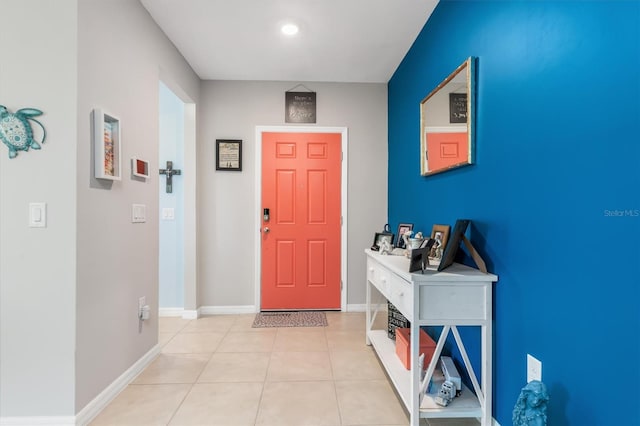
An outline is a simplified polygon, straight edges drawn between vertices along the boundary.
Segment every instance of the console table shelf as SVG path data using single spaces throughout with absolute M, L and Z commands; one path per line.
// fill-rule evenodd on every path
M 366 249 L 367 260 L 366 327 L 367 344 L 372 345 L 402 400 L 410 413 L 411 426 L 418 426 L 420 417 L 437 418 L 480 418 L 483 426 L 491 426 L 491 395 L 492 283 L 498 280 L 496 275 L 483 273 L 463 265 L 455 264 L 442 272 L 437 272 L 435 266 L 431 266 L 424 274 L 409 273 L 409 260 L 400 256 L 384 256 Z M 474 385 L 477 396 L 470 390 L 464 387 L 461 395 L 457 397 L 445 408 L 433 402 L 443 380 L 442 373 L 435 368 L 447 336 L 451 330 L 463 356 L 465 365 Z M 384 311 L 388 299 L 412 324 L 410 336 L 411 344 L 411 370 L 406 370 L 395 353 L 395 342 L 387 337 L 387 331 L 372 329 L 376 315 Z M 427 377 L 432 379 L 432 386 L 421 399 L 420 370 L 418 366 L 418 326 L 439 325 L 444 327 L 438 342 L 434 356 L 426 371 Z M 481 347 L 482 369 L 481 380 L 478 382 L 457 329 L 459 325 L 481 326 Z

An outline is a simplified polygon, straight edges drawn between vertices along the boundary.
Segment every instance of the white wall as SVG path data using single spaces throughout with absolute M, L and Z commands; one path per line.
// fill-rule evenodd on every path
M 284 93 L 300 82 L 274 82 L 208 81 L 202 83 L 201 100 L 201 137 L 198 142 L 199 220 L 199 293 L 201 306 L 238 306 L 259 305 L 254 299 L 254 231 L 254 217 L 261 212 L 254 211 L 255 187 L 255 125 L 284 125 Z M 317 92 L 317 123 L 311 126 L 343 126 L 348 128 L 349 135 L 348 210 L 348 304 L 363 304 L 365 300 L 365 261 L 363 250 L 371 245 L 374 233 L 382 228 L 387 216 L 387 86 L 382 84 L 304 83 Z M 243 169 L 241 173 L 215 171 L 215 140 L 220 138 L 243 139 Z
M 0 144 L 0 417 L 35 416 L 70 416 L 74 415 L 75 281 L 75 243 L 76 196 L 75 192 L 76 110 L 76 51 L 77 29 L 76 0 L 49 2 L 38 0 L 2 0 L 0 38 L 3 52 L 0 67 L 0 102 L 12 111 L 27 107 L 41 109 L 45 114 L 38 118 L 46 128 L 47 138 L 40 151 L 20 152 L 15 159 L 9 160 L 5 144 Z M 28 228 L 28 206 L 29 202 L 47 202 L 47 228 Z
M 158 269 L 158 149 L 159 79 L 161 74 L 171 78 L 194 101 L 198 100 L 199 79 L 153 21 L 137 0 L 80 0 L 78 14 L 78 153 L 77 157 L 78 229 L 76 394 L 76 411 L 80 410 L 157 343 Z M 90 117 L 91 109 L 100 107 L 121 119 L 123 174 L 123 181 L 106 184 L 93 178 Z M 151 177 L 145 182 L 132 179 L 130 173 L 130 159 L 133 155 L 150 161 Z M 139 296 L 146 296 L 148 304 L 153 307 L 152 318 L 139 329 L 137 306 Z M 138 203 L 147 205 L 147 223 L 131 224 L 131 203 Z

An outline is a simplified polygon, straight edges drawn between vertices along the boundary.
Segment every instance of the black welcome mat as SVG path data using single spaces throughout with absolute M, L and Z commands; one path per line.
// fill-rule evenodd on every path
M 252 326 L 254 328 L 285 327 L 323 327 L 328 325 L 325 313 L 323 312 L 311 311 L 295 311 L 293 312 L 262 312 L 257 314 Z

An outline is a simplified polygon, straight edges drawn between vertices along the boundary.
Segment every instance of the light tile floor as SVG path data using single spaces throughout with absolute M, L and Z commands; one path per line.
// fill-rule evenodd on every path
M 180 318 L 160 318 L 159 342 L 162 347 L 161 354 L 92 421 L 91 426 L 132 426 L 155 425 L 186 426 L 312 426 L 373 425 L 399 426 L 408 424 L 408 416 L 371 348 L 365 344 L 365 313 L 327 312 L 328 327 L 306 328 L 251 328 L 255 315 L 225 315 L 204 317 L 196 320 L 184 320 Z M 423 426 L 478 426 L 475 420 L 423 420 Z

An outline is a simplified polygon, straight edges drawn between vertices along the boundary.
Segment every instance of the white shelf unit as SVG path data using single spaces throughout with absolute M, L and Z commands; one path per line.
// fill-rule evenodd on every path
M 498 280 L 496 275 L 483 273 L 467 266 L 456 264 L 439 273 L 436 266 L 430 266 L 424 274 L 407 272 L 409 268 L 409 260 L 402 256 L 384 256 L 366 249 L 367 259 L 366 312 L 367 344 L 372 345 L 410 415 L 410 426 L 418 426 L 420 418 L 479 418 L 483 426 L 491 426 L 492 364 L 492 283 Z M 463 357 L 466 369 L 473 383 L 475 394 L 464 386 L 461 396 L 455 398 L 447 408 L 438 405 L 433 401 L 444 378 L 436 366 L 447 336 L 451 331 Z M 395 342 L 388 338 L 386 330 L 372 329 L 377 314 L 383 314 L 387 299 L 412 323 L 410 336 L 411 344 L 411 370 L 406 370 L 395 353 Z M 420 370 L 417 365 L 418 355 L 418 332 L 420 326 L 443 326 L 433 358 L 427 369 L 425 382 L 420 382 Z M 481 379 L 478 383 L 457 327 L 462 326 L 481 326 L 481 352 L 482 364 Z M 421 391 L 431 378 L 433 387 L 421 397 Z

